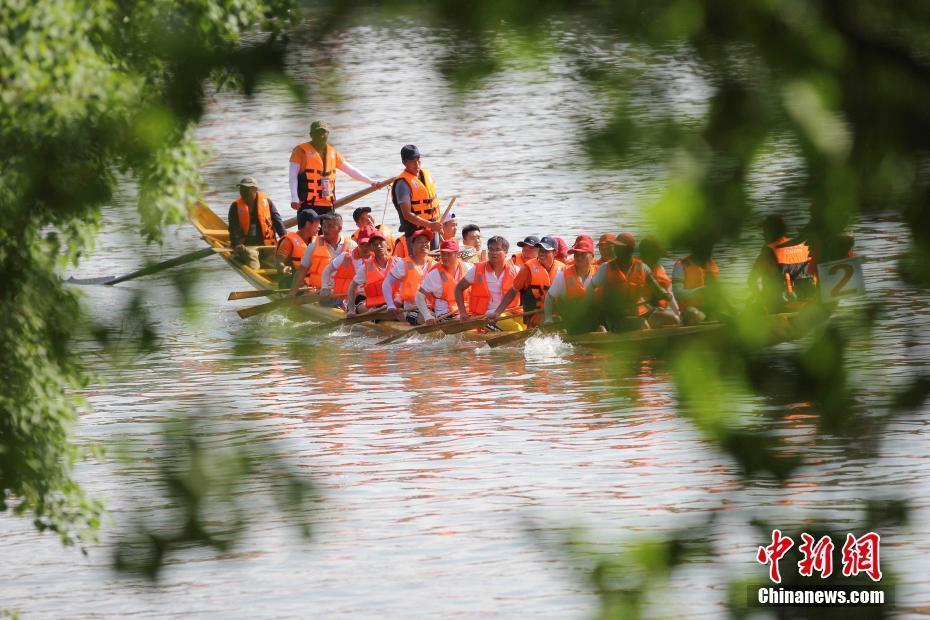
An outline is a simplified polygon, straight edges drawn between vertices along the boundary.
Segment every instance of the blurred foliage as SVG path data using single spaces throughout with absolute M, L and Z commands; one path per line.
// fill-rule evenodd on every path
M 306 539 L 312 534 L 310 518 L 317 495 L 315 488 L 269 441 L 246 428 L 238 429 L 226 427 L 222 420 L 208 424 L 209 419 L 191 413 L 185 417 L 168 423 L 160 438 L 164 445 L 154 453 L 145 446 L 132 446 L 122 455 L 126 467 L 139 468 L 141 461 L 154 462 L 158 472 L 154 479 L 158 488 L 146 497 L 149 505 L 159 507 L 131 521 L 132 532 L 122 537 L 115 551 L 114 566 L 119 571 L 156 579 L 171 556 L 196 547 L 204 547 L 219 553 L 227 553 L 233 550 L 251 524 L 257 521 L 266 522 L 267 514 L 259 509 L 259 497 L 269 494 L 274 504 Z
M 69 440 L 82 401 L 73 395 L 89 381 L 72 341 L 82 320 L 75 293 L 61 285 L 56 270 L 88 254 L 101 221 L 100 208 L 111 200 L 117 181 L 133 181 L 139 185 L 140 230 L 148 240 L 159 240 L 163 224 L 180 222 L 201 191 L 198 165 L 204 156 L 192 138 L 192 130 L 203 113 L 205 90 L 210 83 L 235 85 L 249 94 L 264 75 L 280 75 L 284 47 L 283 30 L 295 17 L 291 0 L 199 0 L 170 1 L 2 0 L 0 6 L 0 180 L 0 316 L 0 510 L 32 515 L 38 528 L 56 531 L 66 543 L 92 536 L 99 523 L 101 504 L 87 497 L 72 478 L 72 468 L 81 451 Z M 131 305 L 126 329 L 134 333 L 143 352 L 157 345 L 140 300 Z M 100 328 L 95 335 L 115 347 L 117 330 Z

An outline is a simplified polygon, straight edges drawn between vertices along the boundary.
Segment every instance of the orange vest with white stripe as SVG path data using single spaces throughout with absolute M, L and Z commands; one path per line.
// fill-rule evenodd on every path
M 705 286 L 708 275 L 715 280 L 719 277 L 719 270 L 714 260 L 710 259 L 702 266 L 695 260 L 690 255 L 676 262 L 682 266 L 684 273 L 684 281 L 682 285 L 684 289 L 693 289 Z M 690 299 L 685 299 L 679 300 L 679 304 L 680 308 L 685 309 L 689 307 L 701 307 L 704 303 L 703 293 Z
M 400 258 L 406 258 L 410 256 L 409 252 L 406 236 L 402 235 L 399 235 L 394 244 L 393 251 L 393 256 Z
M 419 176 L 414 175 L 405 170 L 399 174 L 392 187 L 392 197 L 394 197 L 395 206 L 399 207 L 393 187 L 402 180 L 408 184 L 411 194 L 411 210 L 413 214 L 425 220 L 436 221 L 439 217 L 439 207 L 435 185 L 427 169 L 421 168 Z
M 300 236 L 297 232 L 288 232 L 278 241 L 278 247 L 276 252 L 286 258 L 295 271 L 299 268 L 301 260 L 308 246 L 307 244 Z M 282 251 L 282 248 L 289 248 L 289 250 Z M 285 240 L 288 242 L 286 245 Z
M 355 266 L 354 261 L 360 258 L 359 250 L 357 246 L 351 252 L 347 252 L 340 265 L 336 270 L 333 277 L 334 282 L 333 287 L 333 296 L 339 297 L 347 295 L 349 286 L 355 275 Z
M 403 279 L 400 284 L 400 295 L 404 302 L 411 304 L 415 304 L 415 297 L 425 275 L 431 270 L 436 261 L 431 258 L 427 256 L 427 260 L 421 273 L 411 258 L 404 259 L 405 274 Z
M 544 299 L 557 273 L 564 268 L 564 264 L 554 259 L 552 266 L 547 270 L 539 263 L 538 259 L 531 259 L 525 263 L 524 268 L 528 269 L 530 274 L 530 284 L 520 292 L 520 298 L 524 312 L 529 312 L 541 307 Z
M 259 227 L 262 239 L 262 244 L 268 246 L 275 245 L 276 239 L 271 217 L 270 202 L 266 194 L 262 192 L 258 192 L 257 197 L 257 212 Z M 248 236 L 250 227 L 250 210 L 248 205 L 242 197 L 236 199 L 237 213 L 240 227 L 243 235 Z
M 364 289 L 366 298 L 365 304 L 368 308 L 372 308 L 386 304 L 382 289 L 382 283 L 390 272 L 393 265 L 393 261 L 389 256 L 384 267 L 379 267 L 373 256 L 365 261 L 366 275 L 366 281 Z
M 809 249 L 805 242 L 793 244 L 787 236 L 767 245 L 773 251 L 776 264 L 784 280 L 784 286 L 790 292 L 796 279 L 805 273 L 807 266 L 810 261 Z
M 624 300 L 635 304 L 636 314 L 640 316 L 648 313 L 648 308 L 645 303 L 644 297 L 647 291 L 646 282 L 646 274 L 644 265 L 639 258 L 634 257 L 631 264 L 626 273 L 615 267 L 614 261 L 609 261 L 610 265 L 607 269 L 606 278 L 606 284 L 609 291 L 620 294 Z
M 488 261 L 475 263 L 474 281 L 469 290 L 470 294 L 468 304 L 469 315 L 474 316 L 484 315 L 487 311 L 491 299 L 491 295 L 487 283 Z M 505 263 L 503 279 L 501 283 L 501 296 L 505 295 L 513 287 L 514 275 L 511 266 Z M 509 307 L 516 307 L 519 301 L 515 296 Z
M 573 301 L 585 297 L 587 290 L 583 281 L 577 273 L 575 265 L 573 264 L 563 270 L 566 288 L 565 289 L 565 298 Z
M 450 312 L 458 310 L 454 292 L 456 286 L 463 276 L 461 260 L 457 262 L 454 272 L 450 272 L 443 266 L 441 262 L 437 262 L 429 271 L 438 270 L 440 274 L 440 279 L 442 283 L 442 294 L 440 298 L 444 300 L 447 304 Z M 436 299 L 434 295 L 429 295 L 429 302 L 432 307 Z
M 324 239 L 321 235 L 317 239 L 310 258 L 310 263 L 306 278 L 309 287 L 322 287 L 322 273 L 334 257 L 331 253 Z M 348 239 L 344 236 L 339 239 L 342 244 L 346 244 Z
M 303 203 L 313 206 L 332 207 L 335 196 L 337 150 L 331 145 L 327 145 L 325 160 L 313 146 L 308 142 L 299 145 L 304 154 L 306 168 L 298 171 L 298 196 Z

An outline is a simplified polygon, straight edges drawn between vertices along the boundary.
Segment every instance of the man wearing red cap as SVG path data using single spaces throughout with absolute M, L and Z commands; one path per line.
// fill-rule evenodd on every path
M 357 272 L 363 268 L 364 262 L 370 258 L 371 252 L 369 241 L 371 236 L 375 231 L 373 227 L 367 226 L 358 232 L 356 239 L 357 247 L 345 251 L 334 258 L 324 270 L 322 277 L 322 287 L 320 292 L 322 304 L 345 308 L 349 287 Z
M 605 233 L 600 236 L 597 246 L 599 257 L 595 264 L 600 265 L 605 263 L 613 258 L 613 243 L 616 239 L 616 235 L 612 233 Z
M 416 303 L 421 317 L 425 323 L 434 323 L 437 317 L 458 310 L 455 298 L 455 287 L 464 275 L 464 267 L 459 257 L 460 247 L 455 239 L 441 242 L 440 251 L 440 262 L 431 269 L 424 278 L 415 297 Z M 430 310 L 430 300 L 433 300 L 433 308 Z
M 591 288 L 591 282 L 595 274 L 594 261 L 594 241 L 589 235 L 579 235 L 568 253 L 574 255 L 574 262 L 556 275 L 544 301 L 544 312 L 545 322 L 552 322 L 553 314 L 559 314 L 567 323 L 575 324 L 586 315 L 587 293 Z M 587 331 L 585 328 L 576 331 Z
M 392 269 L 382 284 L 382 292 L 388 309 L 396 312 L 398 320 L 405 320 L 413 324 L 417 324 L 419 315 L 416 302 L 416 295 L 425 276 L 436 262 L 428 254 L 432 232 L 425 230 L 419 230 L 411 236 L 411 256 L 401 259 L 395 257 Z M 391 291 L 398 290 L 402 305 L 399 309 Z
M 379 231 L 373 230 L 368 237 L 372 256 L 364 261 L 361 268 L 356 270 L 355 276 L 349 286 L 347 297 L 347 314 L 351 316 L 359 310 L 371 310 L 386 305 L 386 300 L 382 290 L 382 283 L 390 272 L 395 260 L 389 254 L 387 250 L 387 241 L 385 235 Z M 391 290 L 391 296 L 396 298 L 397 290 Z
M 501 302 L 495 310 L 486 315 L 492 318 L 497 317 L 508 308 L 518 292 L 524 313 L 538 309 L 543 305 L 544 299 L 557 273 L 564 268 L 564 264 L 554 259 L 558 244 L 552 236 L 544 236 L 535 244 L 538 251 L 538 258 L 527 261 L 514 278 L 513 286 L 504 296 Z M 539 315 L 534 315 L 526 321 L 527 326 L 535 326 L 541 322 Z

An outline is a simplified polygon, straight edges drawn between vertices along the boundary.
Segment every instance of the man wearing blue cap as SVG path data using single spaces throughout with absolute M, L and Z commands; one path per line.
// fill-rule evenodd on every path
M 519 294 L 524 313 L 543 308 L 544 301 L 550 287 L 556 276 L 566 265 L 555 259 L 555 252 L 558 247 L 558 243 L 553 236 L 543 236 L 534 246 L 539 249 L 537 258 L 526 261 L 514 278 L 512 287 L 504 296 L 495 311 L 487 313 L 487 317 L 496 318 L 509 307 L 515 296 Z M 540 315 L 535 315 L 525 322 L 527 326 L 536 326 L 541 320 Z
M 428 171 L 420 166 L 420 153 L 416 145 L 408 144 L 401 148 L 401 156 L 404 168 L 392 185 L 392 200 L 401 221 L 399 229 L 406 237 L 409 245 L 410 237 L 418 230 L 425 229 L 437 234 L 442 231 L 436 187 Z M 431 245 L 432 249 L 437 249 L 435 238 Z

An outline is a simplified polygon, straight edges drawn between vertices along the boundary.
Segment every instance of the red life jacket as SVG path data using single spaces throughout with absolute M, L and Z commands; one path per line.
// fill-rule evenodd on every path
M 432 268 L 436 261 L 428 256 L 425 265 L 421 272 L 410 258 L 404 259 L 405 273 L 404 277 L 400 284 L 400 295 L 404 302 L 410 304 L 415 304 L 415 296 L 421 284 L 424 277 Z

